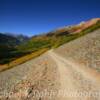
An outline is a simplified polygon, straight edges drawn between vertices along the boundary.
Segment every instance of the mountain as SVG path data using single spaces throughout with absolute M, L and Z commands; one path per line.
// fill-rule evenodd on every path
M 24 63 L 5 71 L 1 72 L 0 75 L 0 92 L 1 94 L 0 99 L 3 100 L 54 100 L 100 100 L 100 94 L 99 96 L 100 86 L 100 62 L 99 64 L 100 58 L 100 29 L 96 29 L 96 30 L 74 40 L 68 43 L 66 43 L 57 48 L 54 48 L 46 52 L 40 56 L 34 59 L 32 59 Z
M 83 30 L 84 30 L 91 27 L 96 24 L 99 23 L 100 23 L 100 18 L 93 18 L 93 19 L 86 21 L 84 21 L 76 25 L 69 26 L 58 29 L 55 31 L 53 32 L 56 33 L 62 33 L 67 31 L 67 33 L 75 34 L 76 32 L 76 34 L 82 31 Z
M 10 50 L 5 49 L 6 47 L 4 49 L 4 51 L 3 50 L 1 50 L 0 63 L 0 64 L 4 64 L 12 61 L 23 56 L 26 56 L 27 54 L 34 53 L 33 55 L 36 55 L 34 56 L 29 57 L 29 58 L 33 58 L 40 55 L 41 54 L 45 51 L 50 50 L 48 49 L 56 48 L 63 44 L 73 40 L 82 36 L 91 32 L 100 28 L 100 18 L 94 18 L 96 19 L 92 19 L 83 23 L 81 23 L 77 25 L 68 26 L 61 28 L 55 30 L 44 34 L 39 34 L 41 35 L 34 36 L 30 38 L 27 37 L 22 35 L 16 36 L 10 35 L 9 37 L 6 33 L 6 35 L 2 35 L 0 36 L 1 44 L 3 46 L 7 45 L 7 47 L 7 48 L 11 46 Z M 27 61 L 23 59 L 21 63 Z M 2 49 L 3 47 L 0 48 Z M 5 50 L 7 50 L 6 52 Z M 2 53 L 3 51 L 4 53 Z M 28 58 L 26 59 L 28 60 Z
M 30 51 L 28 52 L 36 51 L 43 48 L 49 48 L 47 49 L 51 48 L 55 48 L 63 44 L 72 40 L 88 33 L 99 28 L 100 28 L 100 20 L 99 18 L 95 18 L 97 19 L 94 19 L 87 21 L 82 24 L 75 25 L 73 26 L 69 26 L 62 28 L 57 29 L 53 31 L 43 34 L 35 36 L 34 35 L 31 39 L 30 37 L 30 40 L 25 43 L 22 44 L 18 46 L 18 49 L 21 50 Z
M 18 43 L 24 42 L 30 39 L 28 36 L 21 34 L 9 33 L 3 33 L 3 34 L 8 36 L 11 37 L 15 38 L 20 42 Z
M 16 38 L 13 36 L 1 33 L 0 34 L 0 45 L 5 45 L 9 47 L 11 46 L 15 46 L 15 45 L 19 44 L 20 41 Z
M 31 39 L 27 36 L 21 34 L 19 35 L 14 36 L 22 43 L 23 42 L 29 41 L 27 40 Z
M 82 22 L 75 27 L 77 27 L 76 30 L 73 31 L 73 33 L 77 33 L 82 31 L 83 30 L 92 26 L 99 22 L 100 22 L 100 18 L 96 18 L 89 20 L 90 21 Z
M 29 39 L 23 36 L 21 36 L 21 35 L 16 37 L 10 34 L 6 34 L 0 33 L 0 64 L 1 64 L 14 60 L 15 58 L 23 55 L 23 53 L 18 51 L 16 47 L 17 46 L 21 43 L 26 41 Z

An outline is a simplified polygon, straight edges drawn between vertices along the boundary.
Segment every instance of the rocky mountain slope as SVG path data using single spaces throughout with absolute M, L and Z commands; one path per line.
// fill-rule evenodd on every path
M 0 73 L 0 99 L 3 100 L 100 100 L 100 67 L 100 39 L 100 29 L 97 30 L 77 39 L 63 45 L 58 48 L 49 50 L 49 51 L 43 54 L 35 59 L 32 59 L 11 69 L 4 71 Z

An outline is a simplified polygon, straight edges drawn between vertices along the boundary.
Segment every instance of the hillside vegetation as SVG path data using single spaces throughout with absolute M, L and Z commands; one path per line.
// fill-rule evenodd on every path
M 26 42 L 18 44 L 19 45 L 13 46 L 9 49 L 5 49 L 7 48 L 5 46 L 4 49 L 0 51 L 1 53 L 0 57 L 1 61 L 0 59 L 0 64 L 6 64 L 10 62 L 15 60 L 15 62 L 18 58 L 22 57 L 23 59 L 24 60 L 20 59 L 23 61 L 18 62 L 17 60 L 16 64 L 13 65 L 16 65 L 22 63 L 28 60 L 40 55 L 41 54 L 43 54 L 39 52 L 44 51 L 46 51 L 52 48 L 56 48 L 65 43 L 77 38 L 82 36 L 95 30 L 100 28 L 100 20 L 98 21 L 94 24 L 82 30 L 80 31 L 82 32 L 72 34 L 67 30 L 69 29 L 64 28 L 66 29 L 57 30 L 59 31 L 50 32 L 45 34 L 34 36 Z M 32 57 L 27 56 L 29 57 L 25 59 L 26 55 L 30 55 L 30 56 Z M 2 53 L 3 51 L 4 53 L 4 54 Z M 32 56 L 31 56 L 32 54 L 34 55 Z M 35 54 L 36 52 L 36 56 Z M 24 55 L 25 57 L 23 57 Z M 71 28 L 70 29 L 71 31 Z M 6 50 L 8 51 L 5 51 Z

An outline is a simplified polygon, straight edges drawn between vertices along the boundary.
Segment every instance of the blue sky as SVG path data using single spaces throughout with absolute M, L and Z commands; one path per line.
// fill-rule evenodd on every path
M 20 33 L 31 36 L 32 35 L 41 33 L 50 31 L 60 27 L 62 27 L 66 25 L 70 25 L 78 23 L 82 21 L 84 21 L 93 18 L 100 17 L 100 0 L 0 0 L 0 32 L 8 32 L 16 34 L 20 34 Z

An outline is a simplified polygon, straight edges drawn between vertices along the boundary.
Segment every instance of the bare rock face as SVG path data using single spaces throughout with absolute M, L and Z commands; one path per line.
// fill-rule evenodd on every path
M 55 50 L 51 50 L 42 55 L 41 56 L 26 62 L 26 63 L 19 65 L 13 68 L 0 73 L 0 100 L 100 100 L 100 50 L 100 29 L 99 29 L 80 38 L 68 43 L 63 45 Z

